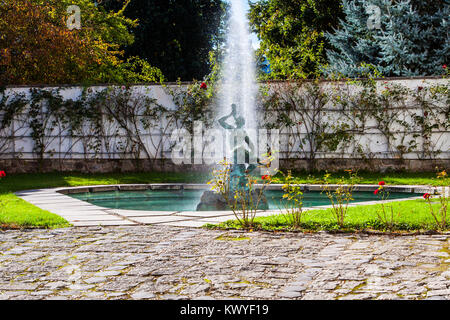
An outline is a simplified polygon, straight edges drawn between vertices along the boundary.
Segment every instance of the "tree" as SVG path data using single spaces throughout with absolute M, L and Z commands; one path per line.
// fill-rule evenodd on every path
M 76 33 L 71 33 L 66 27 L 54 25 L 50 15 L 51 7 L 47 4 L 40 5 L 24 0 L 8 0 L 2 2 L 0 6 L 0 42 L 2 53 L 1 84 L 48 83 L 53 83 L 65 80 L 74 81 L 87 76 L 88 70 L 87 66 L 95 63 L 96 55 L 92 54 Z
M 331 31 L 338 25 L 341 14 L 341 0 L 261 0 L 250 4 L 250 23 L 253 31 L 257 33 L 261 41 L 258 53 L 260 60 L 267 59 L 270 64 L 271 73 L 265 76 L 272 79 L 283 79 L 310 78 L 318 75 L 321 65 L 326 62 L 325 50 L 328 46 L 325 40 L 324 32 Z
M 124 17 L 119 13 L 107 12 L 96 7 L 94 3 L 88 0 L 6 0 L 0 3 L 0 83 L 4 85 L 9 84 L 59 84 L 64 83 L 125 82 L 137 79 L 157 80 L 161 73 L 156 69 L 135 60 L 123 61 L 121 57 L 120 47 L 133 43 L 133 36 L 129 33 L 128 29 L 135 26 L 135 22 Z M 68 18 L 67 7 L 73 4 L 78 5 L 81 10 L 82 22 L 81 29 L 70 30 L 67 25 Z
M 326 52 L 330 63 L 325 72 L 330 75 L 339 75 L 347 77 L 360 77 L 370 73 L 374 73 L 384 76 L 422 76 L 443 74 L 442 66 L 448 62 L 450 54 L 449 25 L 450 7 L 447 0 L 400 0 L 396 1 L 386 0 L 343 0 L 343 8 L 346 18 L 341 20 L 339 29 L 326 35 L 333 48 Z
M 219 47 L 223 40 L 223 35 L 225 8 L 225 3 L 221 0 L 131 0 L 124 10 L 125 16 L 138 22 L 138 26 L 132 31 L 135 38 L 134 44 L 125 47 L 125 53 L 127 57 L 138 56 L 148 61 L 153 65 L 161 69 L 167 80 L 174 81 L 179 79 L 189 81 L 193 79 L 199 80 L 209 73 L 211 68 L 209 61 L 209 52 Z M 103 4 L 106 9 L 117 9 L 123 1 L 110 1 Z

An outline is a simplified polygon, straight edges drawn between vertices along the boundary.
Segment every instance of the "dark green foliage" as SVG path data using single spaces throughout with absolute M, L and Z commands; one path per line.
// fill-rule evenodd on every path
M 270 64 L 271 73 L 265 77 L 272 79 L 284 79 L 307 78 L 315 77 L 318 73 L 321 65 L 325 62 L 325 50 L 328 46 L 325 40 L 324 32 L 331 31 L 338 25 L 339 19 L 342 15 L 341 6 L 341 0 L 263 0 L 259 1 L 251 1 L 250 21 L 253 31 L 257 33 L 262 42 L 258 53 L 260 60 L 267 59 Z
M 201 79 L 210 72 L 211 67 L 209 63 L 209 52 L 219 47 L 222 41 L 223 21 L 225 6 L 222 0 L 131 0 L 125 10 L 123 15 L 134 20 L 138 19 L 138 25 L 132 32 L 135 38 L 135 42 L 125 48 L 126 57 L 139 56 L 160 69 L 168 81 L 175 81 L 179 79 L 183 81 L 190 81 L 194 79 Z M 121 1 L 110 1 L 104 5 L 109 9 L 115 9 Z

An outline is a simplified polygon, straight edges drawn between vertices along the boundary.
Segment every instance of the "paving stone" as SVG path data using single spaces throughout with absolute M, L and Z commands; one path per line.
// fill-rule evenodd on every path
M 84 282 L 88 284 L 93 284 L 102 283 L 108 280 L 106 279 L 108 278 L 102 277 L 90 277 L 92 278 L 85 279 Z
M 69 282 L 59 281 L 55 282 L 50 282 L 44 285 L 44 288 L 52 289 L 53 290 L 59 290 L 67 287 L 71 284 Z
M 34 291 L 30 293 L 31 295 L 36 296 L 45 296 L 50 295 L 54 292 L 51 290 L 41 290 L 39 291 Z
M 450 299 L 443 296 L 432 296 L 424 299 L 425 300 L 448 300 Z
M 72 284 L 67 287 L 71 290 L 84 291 L 90 290 L 88 289 L 94 288 L 94 285 L 82 284 Z
M 69 300 L 69 298 L 65 296 L 49 296 L 44 298 L 46 299 L 44 300 L 54 300 L 58 301 Z
M 191 299 L 194 300 L 204 300 L 202 301 L 211 300 L 217 300 L 210 296 L 200 296 L 198 297 Z
M 211 289 L 211 285 L 207 284 L 200 284 L 196 285 L 190 286 L 182 290 L 182 293 L 188 295 L 199 295 L 200 293 L 204 293 L 203 294 Z
M 2 300 L 6 300 L 13 299 L 19 296 L 27 295 L 27 291 L 6 291 L 0 294 L 0 297 Z
M 296 292 L 300 292 L 305 291 L 307 287 L 303 285 L 300 285 L 295 283 L 291 283 L 284 289 L 285 291 Z
M 188 298 L 185 296 L 176 295 L 172 294 L 166 294 L 168 295 L 163 295 L 159 297 L 163 300 L 184 300 Z
M 136 292 L 131 295 L 131 298 L 136 300 L 145 299 L 151 299 L 155 298 L 155 295 L 153 293 L 147 292 Z
M 83 297 L 86 298 L 98 300 L 97 299 L 105 298 L 105 293 L 101 292 L 92 291 L 85 293 Z
M 129 291 L 142 283 L 143 279 L 139 279 L 128 277 L 123 279 L 123 278 L 116 280 L 103 284 L 98 288 L 105 291 Z
M 0 290 L 11 290 L 15 291 L 20 290 L 35 290 L 39 285 L 40 284 L 24 283 L 19 283 L 16 282 L 12 283 L 4 283 L 0 284 Z
M 441 254 L 448 245 L 450 234 L 441 235 L 437 238 L 433 236 L 419 235 L 392 237 L 376 235 L 331 234 L 324 232 L 310 234 L 227 231 L 185 228 L 156 225 L 152 226 L 98 226 L 48 230 L 14 231 L 0 232 L 0 252 L 10 254 L 0 255 L 0 299 L 10 300 L 25 299 L 143 299 L 283 299 L 387 299 L 450 299 L 450 289 L 449 271 L 443 267 L 447 257 Z M 220 241 L 216 239 L 224 236 L 250 238 L 250 241 Z
M 335 293 L 317 292 L 307 292 L 302 296 L 302 300 L 333 300 L 335 299 L 337 295 Z
M 301 292 L 293 291 L 283 291 L 285 292 L 281 292 L 278 296 L 280 298 L 298 298 L 302 296 L 302 294 Z
M 94 275 L 97 277 L 107 277 L 120 275 L 122 273 L 119 271 L 101 271 L 103 272 L 99 272 Z
M 433 290 L 439 290 L 446 289 L 448 285 L 445 280 L 437 281 L 436 282 L 434 278 L 432 282 L 428 282 L 426 285 L 427 288 Z
M 112 299 L 125 299 L 127 296 L 128 295 L 124 292 L 112 292 L 114 293 L 109 293 L 107 294 L 107 298 Z
M 450 289 L 444 289 L 442 290 L 431 290 L 427 292 L 427 296 L 429 297 L 436 296 L 446 296 L 450 298 Z
M 365 293 L 361 294 L 350 294 L 339 298 L 339 300 L 371 300 L 375 298 L 377 296 L 374 294 Z
M 395 294 L 382 294 L 375 299 L 379 300 L 403 300 L 402 298 Z

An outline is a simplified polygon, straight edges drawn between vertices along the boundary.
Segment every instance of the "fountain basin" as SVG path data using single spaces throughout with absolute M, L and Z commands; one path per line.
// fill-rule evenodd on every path
M 74 226 L 80 227 L 99 226 L 159 225 L 164 226 L 187 227 L 201 227 L 207 224 L 216 224 L 237 218 L 232 211 L 195 211 L 197 206 L 204 191 L 209 189 L 210 185 L 194 184 L 135 184 L 133 185 L 112 185 L 73 187 L 65 187 L 46 189 L 20 191 L 15 193 L 20 198 L 40 208 L 61 216 Z M 421 198 L 423 193 L 433 193 L 435 189 L 427 186 L 393 186 L 386 188 L 393 194 L 399 195 L 384 202 L 399 201 Z M 261 217 L 285 213 L 272 195 L 282 196 L 282 185 L 269 185 L 266 192 L 269 204 L 269 210 L 256 211 L 256 216 Z M 373 191 L 379 187 L 376 185 L 357 185 L 355 189 L 356 202 L 349 205 L 351 206 L 381 203 L 373 196 Z M 329 208 L 330 204 L 327 199 L 322 199 L 320 203 L 314 203 L 308 200 L 310 196 L 317 196 L 321 190 L 321 186 L 315 185 L 302 185 L 305 195 L 304 209 L 319 208 Z M 141 206 L 144 202 L 147 206 Z
M 85 188 L 60 190 L 65 193 L 74 198 L 103 208 L 144 211 L 188 212 L 195 211 L 229 211 L 230 209 L 220 195 L 208 191 L 208 185 L 199 185 L 161 184 L 159 185 L 117 186 Z M 263 200 L 264 204 L 260 206 L 258 210 L 281 210 L 285 208 L 286 201 L 282 199 L 284 193 L 281 185 L 272 185 L 264 192 L 267 201 Z M 322 187 L 315 185 L 304 185 L 304 207 L 308 208 L 326 206 L 330 204 L 329 200 L 325 194 L 321 192 Z M 354 200 L 350 203 L 363 204 L 379 201 L 380 197 L 372 194 L 379 186 L 361 185 L 356 187 L 353 194 Z M 390 193 L 389 200 L 398 200 L 416 198 L 421 196 L 423 189 L 404 186 L 387 187 Z M 215 202 L 221 202 L 214 208 L 207 205 Z M 202 202 L 205 206 L 201 207 Z

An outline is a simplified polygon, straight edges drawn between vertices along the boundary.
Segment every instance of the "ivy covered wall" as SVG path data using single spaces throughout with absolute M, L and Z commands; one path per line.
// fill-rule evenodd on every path
M 194 121 L 202 121 L 206 128 L 215 122 L 214 94 L 218 87 L 194 83 L 189 85 L 96 87 L 84 87 L 5 88 L 0 93 L 0 163 L 11 172 L 39 171 L 93 171 L 178 170 L 170 158 L 173 144 L 171 137 L 173 130 L 183 128 L 192 133 Z M 280 166 L 299 169 L 337 169 L 359 168 L 373 170 L 399 169 L 414 170 L 433 170 L 436 165 L 449 167 L 450 161 L 450 100 L 449 81 L 445 79 L 404 79 L 400 80 L 375 80 L 340 82 L 274 82 L 261 84 L 259 103 L 260 128 L 280 130 Z

